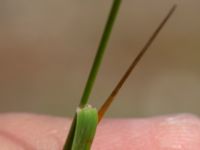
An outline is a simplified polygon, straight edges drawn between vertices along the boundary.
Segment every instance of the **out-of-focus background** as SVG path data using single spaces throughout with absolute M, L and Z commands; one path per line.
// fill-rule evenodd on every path
M 104 0 L 98 1 L 88 0 L 84 1 L 80 0 L 36 0 L 32 1 L 22 0 L 15 1 L 11 0 L 0 0 L 0 112 L 28 112 L 64 116 L 72 116 L 81 96 L 104 26 L 112 1 Z M 153 0 L 149 1 L 143 0 L 124 0 L 122 4 L 105 56 L 104 61 L 102 65 L 90 100 L 92 105 L 99 107 L 107 97 L 133 59 L 147 40 L 174 3 L 178 3 L 178 8 L 174 15 L 169 21 L 147 53 L 123 87 L 109 111 L 107 116 L 114 117 L 140 117 L 164 114 L 187 112 L 191 113 L 200 114 L 200 16 L 200 0 L 182 0 L 178 1 L 172 0 Z

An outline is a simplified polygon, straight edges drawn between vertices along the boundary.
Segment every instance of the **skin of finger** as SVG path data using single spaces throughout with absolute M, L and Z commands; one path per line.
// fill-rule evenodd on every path
M 92 146 L 92 150 L 125 150 L 129 149 L 142 150 L 146 149 L 151 150 L 200 150 L 200 121 L 198 117 L 193 115 L 187 114 L 181 114 L 179 115 L 165 116 L 149 118 L 139 119 L 105 119 L 99 124 L 94 142 Z M 0 143 L 1 147 L 5 150 L 23 150 L 27 149 L 32 150 L 61 150 L 65 140 L 71 121 L 70 119 L 29 114 L 13 114 L 4 114 L 0 115 Z

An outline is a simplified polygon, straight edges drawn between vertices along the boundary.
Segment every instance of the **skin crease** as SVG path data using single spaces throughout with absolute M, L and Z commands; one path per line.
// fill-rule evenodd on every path
M 200 150 L 200 119 L 196 116 L 189 114 L 180 114 L 178 115 L 164 116 L 148 118 L 138 119 L 104 119 L 100 124 L 97 130 L 96 136 L 94 142 L 92 146 L 92 150 Z M 62 150 L 62 146 L 65 140 L 71 121 L 70 119 L 66 119 L 62 118 L 40 115 L 28 114 L 24 113 L 22 114 L 11 113 L 7 114 L 0 114 L 0 143 L 1 149 L 6 150 Z

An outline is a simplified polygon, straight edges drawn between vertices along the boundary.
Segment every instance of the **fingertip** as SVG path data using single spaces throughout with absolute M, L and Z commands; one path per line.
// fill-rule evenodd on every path
M 94 149 L 103 149 L 104 146 L 109 150 L 123 149 L 121 150 L 130 149 L 135 149 L 142 150 L 146 149 L 151 150 L 200 150 L 200 122 L 199 117 L 189 114 L 179 114 L 181 115 L 164 116 L 142 119 L 132 119 L 124 120 L 126 119 L 118 120 L 114 120 L 110 121 L 108 120 L 102 123 L 97 130 L 97 134 L 93 146 Z
M 190 114 L 182 114 L 184 115 L 170 116 L 162 119 L 158 125 L 155 137 L 156 137 L 157 142 L 160 149 L 169 149 L 192 150 L 196 150 L 200 149 L 200 122 L 198 117 Z
M 182 114 L 180 115 L 163 116 L 159 117 L 138 119 L 105 119 L 99 124 L 92 148 L 94 150 L 125 150 L 129 149 L 144 150 L 146 149 L 151 150 L 200 150 L 200 121 L 198 117 L 193 115 L 187 114 Z M 5 114 L 0 116 L 0 145 L 6 147 L 10 147 L 6 149 L 12 150 L 13 147 L 18 147 L 30 150 L 34 149 L 47 150 L 60 150 L 64 144 L 70 126 L 71 120 L 63 118 L 45 116 L 43 115 L 21 114 Z
M 5 140 L 2 140 L 0 144 L 11 146 L 11 142 L 14 147 L 21 147 L 17 149 L 23 149 L 34 150 L 38 149 L 43 150 L 57 150 L 62 149 L 63 144 L 67 134 L 70 124 L 70 120 L 57 117 L 52 117 L 43 115 L 39 115 L 23 113 L 15 114 L 17 113 L 8 113 L 10 114 L 6 114 L 0 115 L 0 136 Z

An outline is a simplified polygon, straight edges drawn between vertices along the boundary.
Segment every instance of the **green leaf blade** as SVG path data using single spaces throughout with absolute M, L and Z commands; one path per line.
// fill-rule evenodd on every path
M 69 132 L 68 139 L 65 145 L 63 150 L 90 150 L 91 145 L 96 132 L 96 128 L 98 123 L 98 113 L 96 109 L 97 108 L 93 108 L 89 105 L 87 105 L 83 108 L 78 108 L 76 114 L 75 118 L 72 124 L 71 128 Z
M 72 150 L 90 150 L 91 145 L 96 131 L 96 129 L 98 122 L 98 114 L 96 109 L 88 105 L 89 106 L 83 107 L 85 108 L 79 109 L 77 111 L 76 130 L 75 132 L 74 139 L 73 143 Z

